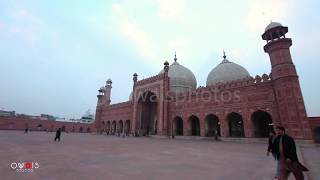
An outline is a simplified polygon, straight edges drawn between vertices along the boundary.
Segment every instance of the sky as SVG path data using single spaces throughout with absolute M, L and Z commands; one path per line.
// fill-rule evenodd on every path
M 0 110 L 14 110 L 18 113 L 37 115 L 44 113 L 67 118 L 79 118 L 89 109 L 94 113 L 97 100 L 98 89 L 103 86 L 108 78 L 113 79 L 112 103 L 127 101 L 132 88 L 132 76 L 136 71 L 141 79 L 158 74 L 163 67 L 163 61 L 173 62 L 174 52 L 177 52 L 178 62 L 191 70 L 196 75 L 198 86 L 205 86 L 206 79 L 209 73 L 216 65 L 222 61 L 222 51 L 225 50 L 228 59 L 245 67 L 253 77 L 265 73 L 269 74 L 271 70 L 269 56 L 262 50 L 265 43 L 261 38 L 264 28 L 272 21 L 279 22 L 290 28 L 287 36 L 293 39 L 291 54 L 298 73 L 308 116 L 320 116 L 320 109 L 318 103 L 320 99 L 320 83 L 317 75 L 320 64 L 320 54 L 319 50 L 320 40 L 320 20 L 318 13 L 320 5 L 320 1 L 278 0 L 167 0 L 67 0 L 44 1 L 36 0 L 0 0 Z

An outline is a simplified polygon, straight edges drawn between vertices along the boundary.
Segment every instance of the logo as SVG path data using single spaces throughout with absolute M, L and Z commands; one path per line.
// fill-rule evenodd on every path
M 22 173 L 29 173 L 34 172 L 35 169 L 39 169 L 40 167 L 39 163 L 37 162 L 15 162 L 11 163 L 10 167 L 17 172 Z

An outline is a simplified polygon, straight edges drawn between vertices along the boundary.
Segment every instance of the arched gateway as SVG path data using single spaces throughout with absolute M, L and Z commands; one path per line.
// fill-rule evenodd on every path
M 182 118 L 177 116 L 177 117 L 174 118 L 173 127 L 173 131 L 174 135 L 179 136 L 183 136 L 183 122 Z
M 117 132 L 118 130 L 118 133 L 123 133 L 123 122 L 121 119 L 119 122 L 118 128 Z
M 314 136 L 315 142 L 320 143 L 320 127 L 316 127 L 314 130 Z
M 259 138 L 264 137 L 268 137 L 269 133 L 273 130 L 272 122 L 272 119 L 270 114 L 264 111 L 259 110 L 255 112 L 254 112 L 251 117 L 254 127 L 254 136 Z
M 212 136 L 216 136 L 214 135 L 220 136 L 220 123 L 218 117 L 212 114 L 208 115 L 205 119 L 205 135 L 209 137 Z
M 193 115 L 189 117 L 189 135 L 194 136 L 200 136 L 200 122 L 198 117 Z
M 233 112 L 227 116 L 227 120 L 229 125 L 229 136 L 232 137 L 244 137 L 244 133 L 243 120 L 242 116 L 240 114 Z
M 157 101 L 157 97 L 155 93 L 148 91 L 141 95 L 138 102 L 137 117 L 137 126 L 136 124 L 137 131 L 140 135 L 144 135 L 157 134 L 157 126 L 156 128 L 157 122 L 157 109 L 158 105 Z
M 124 133 L 128 135 L 130 132 L 131 125 L 130 124 L 130 120 L 126 120 L 125 123 L 124 129 Z

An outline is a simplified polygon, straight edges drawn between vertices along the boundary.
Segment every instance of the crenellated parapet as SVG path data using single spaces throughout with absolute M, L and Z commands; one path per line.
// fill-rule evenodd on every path
M 228 89 L 239 88 L 248 86 L 260 84 L 265 83 L 267 83 L 271 81 L 271 79 L 270 75 L 265 74 L 261 75 L 263 76 L 257 75 L 253 78 L 254 77 L 249 77 L 241 79 L 230 81 L 223 83 L 219 82 L 221 83 L 214 84 L 216 85 L 205 87 L 208 88 L 221 90 Z
M 217 92 L 227 90 L 240 88 L 262 84 L 269 83 L 272 81 L 271 76 L 272 75 L 263 74 L 262 76 L 256 75 L 255 78 L 251 77 L 249 77 L 241 79 L 225 82 L 224 83 L 220 82 L 214 85 L 209 86 L 205 87 L 201 87 L 197 88 L 197 89 L 179 93 L 171 92 L 169 94 L 170 97 L 179 97 L 197 95 L 201 94 L 204 92 Z
M 136 85 L 143 85 L 151 83 L 156 81 L 163 80 L 164 76 L 164 74 L 160 74 L 144 79 L 141 80 L 136 82 Z

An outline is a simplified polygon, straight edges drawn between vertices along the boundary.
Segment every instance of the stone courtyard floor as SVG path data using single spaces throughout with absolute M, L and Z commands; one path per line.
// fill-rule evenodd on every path
M 88 179 L 97 180 L 101 179 L 110 180 L 184 180 L 272 180 L 275 164 L 272 158 L 265 155 L 266 151 L 266 144 L 225 142 L 220 142 L 204 140 L 192 140 L 153 138 L 135 138 L 131 137 L 125 138 L 110 136 L 90 134 L 68 134 L 62 133 L 62 142 L 53 142 L 54 133 L 38 132 L 32 132 L 25 134 L 21 131 L 0 131 L 0 180 L 38 179 L 45 180 L 75 180 Z M 302 154 L 308 162 L 309 167 L 314 172 L 318 172 L 320 168 L 320 147 L 305 147 Z M 33 172 L 25 173 L 17 172 L 10 167 L 15 162 L 38 162 L 40 167 Z

